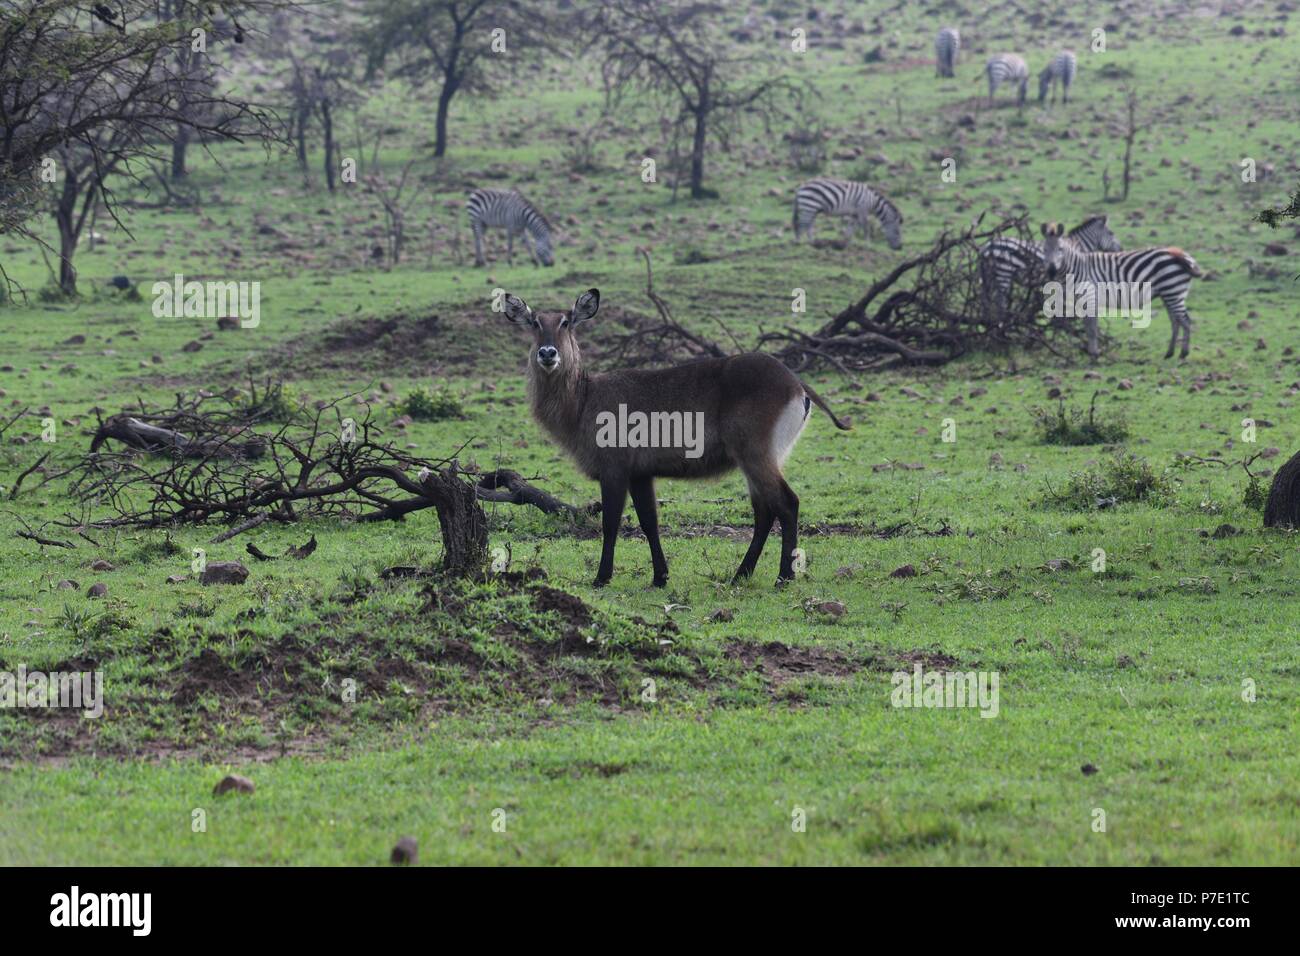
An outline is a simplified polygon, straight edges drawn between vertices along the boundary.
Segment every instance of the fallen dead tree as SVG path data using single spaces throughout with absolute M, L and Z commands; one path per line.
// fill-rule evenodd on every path
M 1007 219 L 985 228 L 982 216 L 963 230 L 943 233 L 926 252 L 900 263 L 870 286 L 859 300 L 844 309 L 812 334 L 790 327 L 765 333 L 759 339 L 759 347 L 775 348 L 775 354 L 796 372 L 823 362 L 846 374 L 898 364 L 944 364 L 972 351 L 1005 351 L 1013 347 L 1045 348 L 1059 355 L 1081 348 L 1086 342 L 1082 320 L 1043 316 L 1042 274 L 1026 276 L 1012 284 L 1004 302 L 997 302 L 982 274 L 979 253 L 983 244 L 1000 237 L 1030 238 L 1023 219 Z
M 263 524 L 325 518 L 360 522 L 396 520 L 429 507 L 437 511 L 444 548 L 443 568 L 460 575 L 483 567 L 487 544 L 487 519 L 479 500 L 531 505 L 549 514 L 582 515 L 600 509 L 567 504 L 536 488 L 516 472 L 498 471 L 480 476 L 461 467 L 455 456 L 437 460 L 409 456 L 395 448 L 368 414 L 359 422 L 344 415 L 339 401 L 319 403 L 310 413 L 302 409 L 272 430 L 256 430 L 252 424 L 238 424 L 233 395 L 216 402 L 208 395 L 201 407 L 178 401 L 178 410 L 113 417 L 101 423 L 88 453 L 66 474 L 72 475 L 71 492 L 88 512 L 102 512 L 93 519 L 69 517 L 59 523 L 69 528 L 162 527 L 220 522 L 230 526 L 213 540 L 225 540 Z M 184 420 L 186 431 L 174 427 Z

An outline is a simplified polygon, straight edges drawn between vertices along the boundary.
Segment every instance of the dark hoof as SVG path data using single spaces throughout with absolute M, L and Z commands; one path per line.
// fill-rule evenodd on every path
M 742 583 L 748 580 L 752 575 L 752 570 L 748 570 L 742 567 L 733 575 L 730 583 L 734 586 Z
M 662 588 L 667 586 L 668 579 L 666 575 L 662 577 L 654 577 L 652 580 L 652 586 L 658 588 Z
M 1165 353 L 1164 358 L 1167 360 L 1173 357 L 1174 353 L 1172 349 Z
M 1185 350 L 1180 353 L 1180 359 L 1186 360 L 1189 355 L 1189 351 Z
M 794 581 L 794 577 L 792 573 L 789 577 L 779 576 L 776 581 L 775 586 L 777 589 L 783 588 Z
M 602 578 L 598 577 L 592 582 L 592 587 L 597 588 L 602 588 L 608 585 L 610 578 Z

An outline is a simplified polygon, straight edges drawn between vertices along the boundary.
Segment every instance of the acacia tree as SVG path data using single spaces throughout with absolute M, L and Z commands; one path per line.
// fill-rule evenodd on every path
M 547 30 L 556 28 L 560 19 L 544 0 L 373 0 L 368 9 L 369 24 L 364 34 L 369 56 L 368 71 L 371 75 L 391 57 L 397 61 L 395 75 L 409 79 L 417 86 L 431 84 L 437 88 L 434 157 L 444 157 L 448 148 L 448 124 L 452 102 L 458 93 L 492 93 L 496 88 L 496 61 L 507 62 L 517 53 L 546 44 Z
M 604 48 L 604 75 L 606 88 L 614 99 L 629 91 L 638 91 L 677 105 L 679 122 L 691 126 L 690 189 L 693 199 L 710 195 L 703 186 L 706 152 L 710 138 L 716 134 L 724 142 L 746 113 L 757 112 L 766 122 L 772 114 L 779 94 L 797 94 L 799 88 L 771 66 L 771 57 L 764 58 L 739 51 L 727 32 L 726 7 L 687 0 L 601 0 L 586 21 L 587 29 Z
M 243 38 L 238 16 L 289 4 L 292 0 L 171 0 L 170 17 L 162 17 L 156 0 L 118 0 L 114 9 L 99 3 L 86 8 L 76 0 L 8 0 L 0 15 L 0 229 L 35 239 L 29 223 L 52 190 L 54 218 L 59 232 L 59 286 L 66 295 L 76 291 L 72 257 L 88 212 L 100 200 L 116 219 L 113 195 L 105 182 L 110 175 L 135 175 L 150 160 L 157 160 L 182 127 L 202 142 L 275 137 L 268 112 L 216 90 L 201 71 L 184 68 L 179 50 L 192 48 L 197 28 L 208 36 L 208 54 L 214 53 L 214 28 L 219 17 L 235 23 L 235 39 Z
M 1300 188 L 1297 188 L 1286 206 L 1279 208 L 1271 208 L 1260 212 L 1257 216 L 1257 220 L 1273 228 L 1279 227 L 1283 219 L 1300 218 Z

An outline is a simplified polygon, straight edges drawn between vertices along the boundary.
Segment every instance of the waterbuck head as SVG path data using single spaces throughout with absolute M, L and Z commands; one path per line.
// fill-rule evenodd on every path
M 1062 239 L 1064 235 L 1064 226 L 1059 223 L 1043 223 L 1041 229 L 1044 240 L 1042 252 L 1048 278 L 1054 281 L 1058 276 L 1062 267 Z
M 543 374 L 548 376 L 564 370 L 575 374 L 580 365 L 580 354 L 574 333 L 576 325 L 593 318 L 599 309 L 600 292 L 593 288 L 578 297 L 571 311 L 535 313 L 522 299 L 510 294 L 505 295 L 503 312 L 515 324 L 528 327 L 533 331 L 534 342 L 530 360 L 530 368 L 536 367 Z

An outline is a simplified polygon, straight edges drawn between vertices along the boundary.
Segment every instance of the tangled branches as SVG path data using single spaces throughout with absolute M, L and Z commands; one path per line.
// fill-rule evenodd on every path
M 944 232 L 926 252 L 905 261 L 871 285 L 864 295 L 812 334 L 789 327 L 760 336 L 759 345 L 777 347 L 776 355 L 796 372 L 821 361 L 845 372 L 879 369 L 894 363 L 943 364 L 971 351 L 1042 347 L 1062 355 L 1065 345 L 1075 349 L 1084 343 L 1083 323 L 1068 319 L 1046 318 L 1042 313 L 1042 276 L 1038 270 L 1020 275 L 1003 297 L 995 293 L 986 262 L 981 262 L 980 249 L 991 240 L 1007 237 L 1029 240 L 1023 219 L 1006 219 L 992 227 L 982 227 L 984 215 L 958 233 Z
M 292 522 L 308 518 L 353 521 L 399 520 L 426 507 L 437 510 L 444 547 L 444 569 L 466 574 L 482 566 L 487 545 L 487 520 L 478 499 L 529 504 L 548 512 L 590 513 L 539 491 L 514 472 L 494 472 L 478 478 L 462 469 L 454 456 L 435 461 L 406 455 L 382 438 L 382 430 L 367 413 L 361 422 L 343 415 L 339 401 L 317 403 L 313 410 L 295 409 L 273 429 L 254 429 L 275 414 L 282 397 L 271 387 L 250 405 L 236 405 L 234 395 L 178 399 L 176 409 L 118 416 L 102 421 L 88 452 L 72 470 L 71 493 L 87 508 L 108 507 L 109 515 L 91 520 L 68 519 L 65 526 L 83 528 L 158 527 L 219 521 L 231 526 L 216 539 L 222 541 L 269 521 Z

